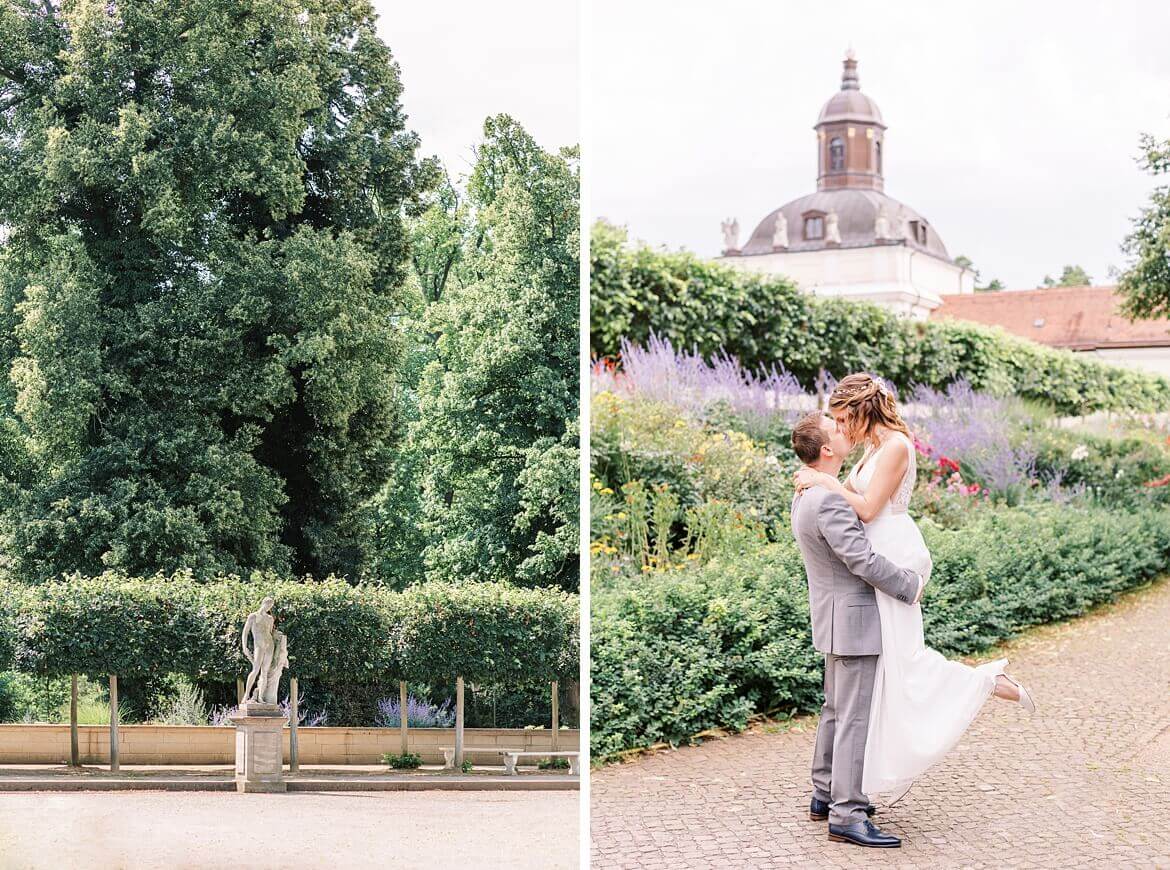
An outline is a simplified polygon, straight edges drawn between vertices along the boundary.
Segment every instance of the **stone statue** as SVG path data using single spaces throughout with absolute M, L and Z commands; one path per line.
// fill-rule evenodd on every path
M 287 638 L 284 633 L 274 629 L 275 648 L 270 671 L 266 680 L 261 674 L 261 700 L 267 704 L 278 705 L 278 694 L 281 676 L 289 664 L 287 650 Z
M 890 239 L 890 225 L 888 213 L 886 206 L 882 204 L 879 209 L 875 221 L 875 239 L 879 241 Z
M 786 218 L 782 212 L 778 213 L 774 228 L 772 243 L 773 249 L 786 249 L 788 246 L 787 222 Z
M 725 251 L 738 251 L 739 225 L 737 219 L 733 218 L 722 222 L 721 226 L 723 234 Z
M 281 674 L 288 665 L 286 636 L 276 628 L 271 612 L 274 602 L 271 597 L 265 597 L 257 611 L 248 615 L 241 634 L 241 644 L 244 655 L 253 664 L 246 683 L 243 702 L 276 705 Z M 249 634 L 252 639 L 252 649 L 248 645 Z
M 825 220 L 825 238 L 826 244 L 841 244 L 841 238 L 838 223 L 838 216 L 835 210 L 830 210 L 827 214 Z
M 910 225 L 910 219 L 908 215 L 903 212 L 900 218 L 899 233 L 898 238 L 906 240 L 910 240 L 912 237 Z

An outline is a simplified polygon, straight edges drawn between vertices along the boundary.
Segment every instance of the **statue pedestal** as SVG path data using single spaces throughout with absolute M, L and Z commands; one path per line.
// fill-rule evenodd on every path
M 282 742 L 285 718 L 276 704 L 259 704 L 250 702 L 241 706 L 239 714 L 229 718 L 236 725 L 235 778 L 237 791 L 241 793 L 262 792 L 286 792 L 286 784 L 283 779 Z

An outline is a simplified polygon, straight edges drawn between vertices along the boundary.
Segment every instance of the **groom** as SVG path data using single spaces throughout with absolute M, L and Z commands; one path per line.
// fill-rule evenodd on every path
M 917 602 L 924 582 L 917 573 L 900 568 L 873 551 L 856 512 L 841 495 L 813 486 L 794 496 L 791 515 L 792 529 L 804 560 L 808 580 L 813 644 L 825 657 L 824 689 L 825 699 L 817 732 L 812 771 L 813 796 L 810 805 L 810 819 L 829 821 L 829 839 L 870 847 L 897 848 L 901 839 L 882 832 L 867 819 L 875 810 L 862 790 L 864 754 L 878 656 L 881 652 L 881 627 L 874 589 L 906 602 Z M 837 477 L 851 445 L 832 417 L 819 412 L 804 417 L 793 430 L 792 441 L 795 453 L 806 465 Z

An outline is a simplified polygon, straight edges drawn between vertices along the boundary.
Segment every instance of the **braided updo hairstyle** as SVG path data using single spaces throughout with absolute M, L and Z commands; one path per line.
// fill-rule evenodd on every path
M 838 383 L 830 396 L 828 404 L 829 411 L 835 415 L 844 412 L 846 434 L 854 444 L 867 440 L 876 445 L 877 439 L 875 431 L 879 426 L 911 436 L 909 429 L 900 416 L 893 394 L 874 377 L 866 373 L 855 373 L 847 376 Z

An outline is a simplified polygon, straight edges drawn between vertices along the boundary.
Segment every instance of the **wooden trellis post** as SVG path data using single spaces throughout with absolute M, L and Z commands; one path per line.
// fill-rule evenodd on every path
M 406 681 L 400 681 L 399 688 L 400 716 L 401 754 L 405 756 L 408 752 L 408 719 L 407 715 L 408 697 L 408 690 Z
M 299 721 L 298 688 L 298 681 L 296 677 L 290 676 L 289 682 L 290 700 L 290 763 L 289 768 L 291 774 L 299 771 L 298 725 Z
M 464 682 L 462 675 L 456 679 L 456 712 L 455 735 L 455 769 L 462 770 L 464 759 Z
M 79 754 L 78 713 L 78 677 L 75 673 L 71 678 L 70 713 L 70 765 L 76 767 L 80 765 Z
M 110 699 L 110 717 L 109 734 L 110 746 L 109 755 L 111 772 L 120 770 L 119 759 L 118 732 L 119 716 L 118 687 L 118 677 L 112 673 L 109 677 Z
M 557 752 L 559 748 L 559 699 L 558 682 L 554 680 L 551 684 L 551 751 Z

